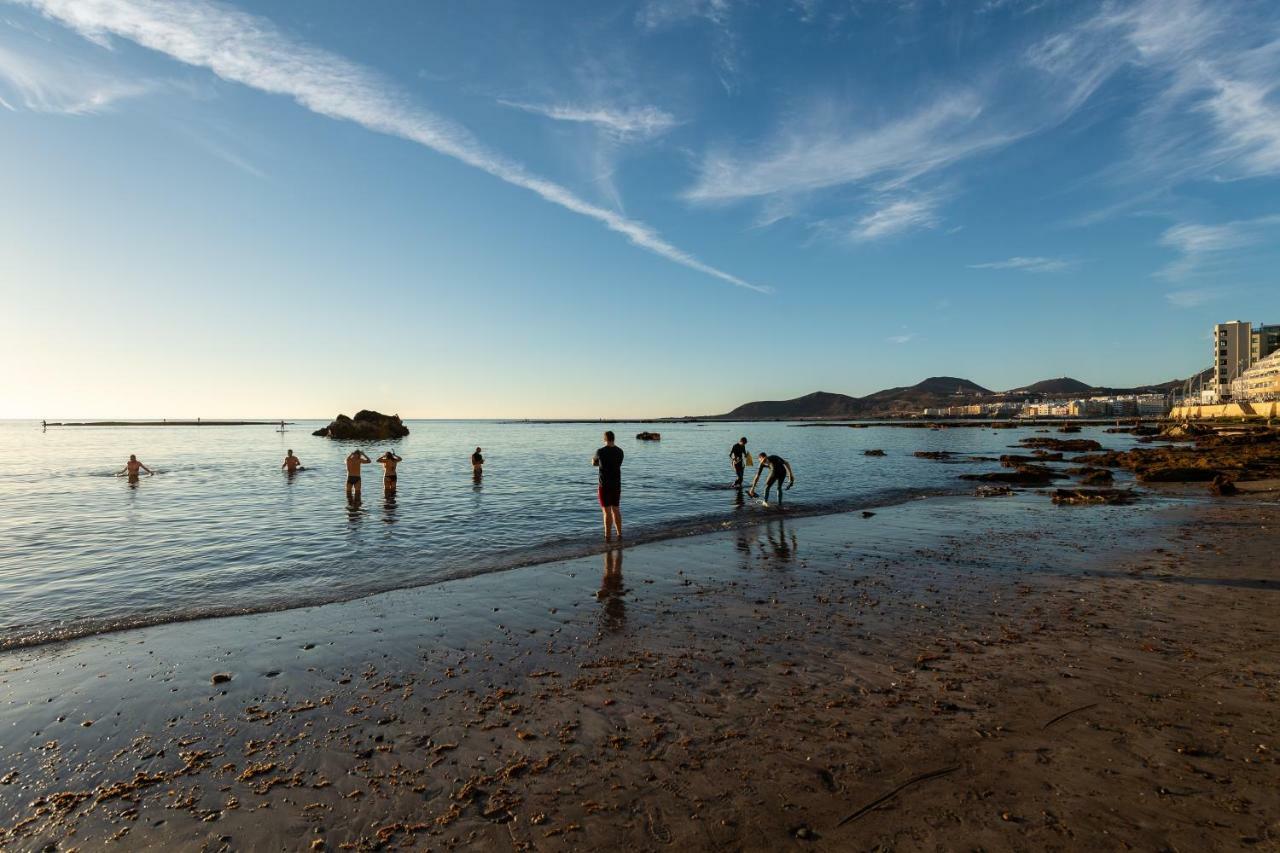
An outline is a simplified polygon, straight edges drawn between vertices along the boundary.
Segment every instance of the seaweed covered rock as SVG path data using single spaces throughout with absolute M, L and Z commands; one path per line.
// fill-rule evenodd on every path
M 1022 465 L 1011 471 L 1004 471 L 981 474 L 971 474 L 961 475 L 961 479 L 981 482 L 996 483 L 1004 483 L 1014 485 L 1048 485 L 1055 479 L 1062 479 L 1065 475 L 1044 466 L 1032 465 Z
M 636 435 L 636 440 L 649 441 L 660 441 L 661 437 L 660 433 L 654 432 L 649 432 L 641 432 Z
M 340 413 L 328 426 L 315 431 L 312 435 L 341 440 L 384 440 L 403 437 L 409 435 L 409 429 L 403 424 L 399 415 L 386 415 L 370 410 L 360 410 L 352 419 Z
M 885 456 L 885 451 L 881 449 L 869 449 L 864 451 L 864 456 L 876 456 L 880 457 Z

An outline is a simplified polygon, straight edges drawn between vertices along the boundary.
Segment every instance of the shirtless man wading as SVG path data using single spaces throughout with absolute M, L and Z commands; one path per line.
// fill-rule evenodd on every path
M 305 470 L 301 465 L 299 458 L 295 456 L 293 450 L 289 449 L 281 467 L 286 469 L 288 474 L 293 474 L 300 470 Z
M 390 451 L 386 451 L 377 461 L 384 466 L 384 492 L 387 494 L 394 494 L 397 486 L 397 465 L 403 459 Z
M 361 466 L 365 464 L 371 464 L 372 460 L 361 450 L 355 450 L 346 457 L 347 476 L 345 489 L 348 500 L 354 498 L 358 500 L 361 495 Z
M 154 472 L 142 463 L 136 459 L 136 455 L 131 454 L 124 467 L 115 476 L 127 474 L 128 478 L 130 482 L 136 482 L 139 478 L 139 470 L 145 470 L 149 476 L 153 476 Z

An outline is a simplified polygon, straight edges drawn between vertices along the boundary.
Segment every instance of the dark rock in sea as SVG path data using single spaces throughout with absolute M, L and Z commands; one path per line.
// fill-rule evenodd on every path
M 1100 443 L 1091 439 L 1061 439 L 1042 437 L 1027 437 L 1018 442 L 1025 447 L 1034 448 L 1042 448 L 1055 451 L 1078 452 L 1101 451 L 1102 447 Z
M 1043 462 L 1058 462 L 1063 460 L 1063 455 L 1060 453 L 1037 453 L 1031 456 L 1012 454 L 1008 454 L 1000 456 L 998 461 L 1005 467 L 1016 467 L 1020 465 L 1031 464 L 1035 464 Z
M 1062 479 L 1065 475 L 1043 466 L 1031 465 L 1021 465 L 1013 471 L 961 475 L 961 479 L 984 482 L 993 482 L 1017 485 L 1048 485 L 1055 479 Z
M 232 680 L 232 675 L 229 673 L 214 673 L 211 678 L 211 683 L 215 685 L 228 682 Z
M 1083 505 L 1098 504 L 1118 505 L 1131 503 L 1137 496 L 1130 490 L 1112 489 L 1056 489 L 1052 497 L 1053 504 Z
M 1156 464 L 1135 467 L 1134 472 L 1140 482 L 1208 482 L 1220 475 L 1218 471 L 1210 468 L 1192 467 L 1184 467 L 1173 465 Z
M 976 495 L 980 497 L 985 497 L 1006 496 L 1014 494 L 1014 490 L 1007 486 L 979 486 L 976 491 Z
M 1113 474 L 1109 470 L 1103 469 L 1094 469 L 1081 477 L 1081 484 L 1087 486 L 1101 486 L 1110 485 L 1114 480 Z
M 953 457 L 954 453 L 950 451 L 916 451 L 913 455 L 918 458 L 937 460 L 945 460 Z
M 885 456 L 885 451 L 881 449 L 870 449 L 864 451 L 864 456 Z
M 1209 488 L 1211 494 L 1219 496 L 1230 496 L 1238 494 L 1238 490 L 1233 480 L 1224 474 L 1218 474 L 1211 482 Z
M 384 440 L 404 437 L 409 434 L 409 430 L 402 422 L 398 415 L 384 415 L 378 412 L 369 410 L 360 410 L 352 419 L 340 413 L 328 426 L 315 431 L 312 435 L 341 440 Z
M 636 440 L 649 441 L 658 441 L 662 439 L 660 433 L 654 432 L 641 432 L 636 435 Z
M 862 519 L 863 517 L 864 519 L 873 517 L 876 513 L 871 511 L 865 511 L 865 510 L 861 512 Z
M 1069 425 L 1058 428 L 1058 433 L 1078 433 L 1081 431 L 1081 427 L 1073 425 Z

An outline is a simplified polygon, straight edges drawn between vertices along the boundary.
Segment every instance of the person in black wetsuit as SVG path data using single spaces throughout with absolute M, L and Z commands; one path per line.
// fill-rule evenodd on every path
M 734 487 L 740 489 L 743 484 L 743 478 L 747 460 L 749 459 L 746 449 L 747 439 L 744 435 L 738 442 L 731 446 L 729 454 L 735 475 Z
M 611 527 L 616 530 L 618 537 L 622 537 L 620 505 L 621 479 L 621 469 L 624 453 L 615 443 L 615 434 L 607 430 L 604 434 L 605 445 L 597 450 L 591 464 L 599 469 L 598 501 L 602 509 L 605 539 L 609 541 Z
M 794 486 L 795 478 L 790 464 L 779 456 L 771 455 L 761 452 L 758 457 L 759 461 L 757 471 L 748 494 L 752 497 L 756 496 L 755 488 L 765 468 L 770 469 L 770 475 L 766 483 L 765 499 L 767 503 L 770 488 L 777 484 L 777 499 L 780 506 L 783 500 L 783 483 L 784 478 L 789 480 L 786 490 L 790 490 Z

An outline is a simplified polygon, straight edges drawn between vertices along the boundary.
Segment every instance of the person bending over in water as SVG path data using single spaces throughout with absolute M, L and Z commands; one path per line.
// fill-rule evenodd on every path
M 287 473 L 293 474 L 300 470 L 305 470 L 301 464 L 299 458 L 295 456 L 293 450 L 289 449 L 281 467 L 287 469 Z
M 738 442 L 731 446 L 729 453 L 733 469 L 735 473 L 735 479 L 733 486 L 740 489 L 743 484 L 744 471 L 749 457 L 746 450 L 747 441 L 747 437 L 742 437 Z
M 397 465 L 403 459 L 392 452 L 387 450 L 377 461 L 384 466 L 384 492 L 387 494 L 394 494 L 397 486 Z
M 154 472 L 142 463 L 136 459 L 136 455 L 131 454 L 124 467 L 115 476 L 119 476 L 127 473 L 128 479 L 132 482 L 136 482 L 139 478 L 139 470 L 145 470 L 149 476 L 153 476 Z
M 615 434 L 607 430 L 604 434 L 605 445 L 597 450 L 591 464 L 599 469 L 598 501 L 602 509 L 606 542 L 610 537 L 611 524 L 620 539 L 622 535 L 620 505 L 621 479 L 621 469 L 624 453 L 615 443 Z
M 476 447 L 475 451 L 471 456 L 471 462 L 473 469 L 473 477 L 478 478 L 482 476 L 483 472 L 484 459 L 481 447 Z
M 786 489 L 790 490 L 794 485 L 795 479 L 790 464 L 777 455 L 769 455 L 762 452 L 758 454 L 759 466 L 748 494 L 752 497 L 756 496 L 755 488 L 765 468 L 770 469 L 770 475 L 766 483 L 766 489 L 764 499 L 767 504 L 770 488 L 777 484 L 777 501 L 781 507 L 783 499 L 783 478 L 790 479 Z
M 346 457 L 347 476 L 345 489 L 348 500 L 361 498 L 361 466 L 373 462 L 362 450 L 357 449 Z

